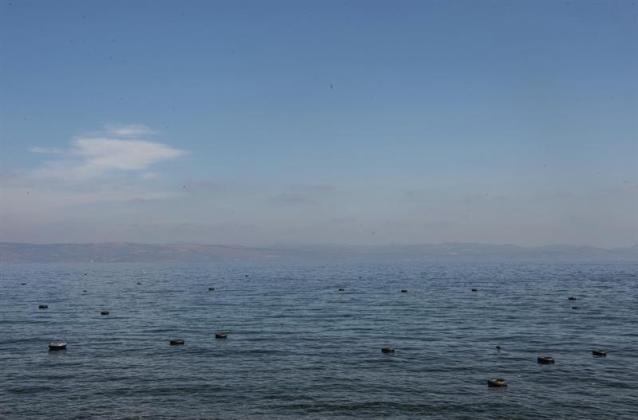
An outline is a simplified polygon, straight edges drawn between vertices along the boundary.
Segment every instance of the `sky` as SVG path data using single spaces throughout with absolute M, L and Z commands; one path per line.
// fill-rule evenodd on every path
M 117 0 L 59 1 L 0 0 L 0 242 L 185 242 L 263 246 L 275 244 L 405 244 L 451 242 L 508 243 L 522 245 L 569 244 L 618 247 L 638 244 L 638 1 L 493 1 L 489 0 L 357 1 L 121 1 Z

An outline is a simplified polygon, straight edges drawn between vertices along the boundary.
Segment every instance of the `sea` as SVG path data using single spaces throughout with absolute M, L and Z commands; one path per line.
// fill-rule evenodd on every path
M 425 262 L 381 263 L 374 262 L 334 263 L 179 263 L 5 264 L 0 267 L 0 418 L 5 419 L 147 419 L 340 418 L 513 419 L 638 419 L 638 263 L 539 263 Z M 48 344 L 55 339 L 68 343 L 65 351 L 48 351 Z M 487 387 L 489 378 L 504 378 L 508 387 Z M 555 364 L 538 364 L 538 356 L 551 356 Z M 594 357 L 591 350 L 604 350 L 607 357 Z M 184 345 L 170 346 L 171 339 L 184 339 Z M 227 339 L 214 338 L 217 331 L 227 332 Z M 386 345 L 395 349 L 391 354 L 380 351 Z

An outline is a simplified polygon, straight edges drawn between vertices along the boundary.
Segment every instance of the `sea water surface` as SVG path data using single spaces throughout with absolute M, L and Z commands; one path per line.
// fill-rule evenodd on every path
M 20 264 L 0 266 L 0 418 L 15 419 L 60 418 L 324 418 L 357 417 L 505 419 L 638 419 L 638 264 L 444 264 L 412 263 L 398 264 L 285 265 L 207 264 Z M 507 389 L 488 389 L 486 379 L 500 376 L 508 381 Z M 48 352 L 48 342 L 59 338 L 69 343 L 66 351 Z M 551 355 L 557 362 L 553 365 L 537 365 L 538 355 Z M 609 352 L 606 358 L 593 358 L 591 350 L 600 348 Z M 172 338 L 185 339 L 185 346 L 168 346 Z M 217 330 L 229 331 L 224 341 L 213 336 Z M 397 349 L 393 355 L 381 354 L 387 344 Z

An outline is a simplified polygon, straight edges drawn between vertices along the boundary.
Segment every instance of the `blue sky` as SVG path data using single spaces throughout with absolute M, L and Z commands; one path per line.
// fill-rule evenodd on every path
M 638 4 L 630 1 L 232 1 L 0 1 L 0 240 L 41 242 L 180 241 L 258 245 L 277 243 L 338 243 L 371 244 L 469 241 L 531 245 L 566 243 L 618 246 L 638 243 Z

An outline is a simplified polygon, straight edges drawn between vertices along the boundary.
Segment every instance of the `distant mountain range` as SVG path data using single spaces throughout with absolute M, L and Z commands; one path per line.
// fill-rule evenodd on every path
M 90 244 L 48 244 L 0 243 L 0 263 L 81 262 L 229 262 L 304 261 L 329 262 L 362 261 L 392 262 L 427 261 L 538 261 L 557 262 L 561 261 L 586 262 L 638 262 L 638 246 L 609 249 L 585 246 L 558 245 L 535 247 L 470 243 L 453 243 L 417 245 L 359 246 L 302 245 L 296 246 L 250 247 L 217 245 L 183 244 L 98 243 Z

